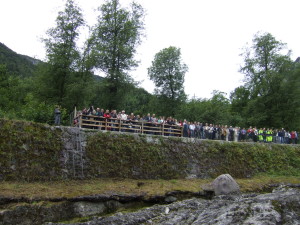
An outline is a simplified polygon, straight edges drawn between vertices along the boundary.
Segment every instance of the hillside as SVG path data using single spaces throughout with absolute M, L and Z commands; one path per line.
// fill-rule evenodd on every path
M 35 71 L 36 67 L 39 63 L 43 63 L 43 61 L 36 59 L 26 55 L 22 55 L 15 52 L 9 48 L 4 44 L 0 42 L 0 65 L 2 64 L 6 65 L 7 69 L 10 74 L 18 75 L 22 77 L 26 77 L 31 76 L 34 72 Z M 103 77 L 98 75 L 94 75 L 95 80 L 98 81 L 103 81 Z
M 15 52 L 2 43 L 0 41 L 0 64 L 5 64 L 9 73 L 11 74 L 18 75 L 22 77 L 26 77 L 31 76 L 34 72 L 36 68 L 36 65 L 42 62 L 42 61 L 35 59 L 31 57 L 19 54 Z

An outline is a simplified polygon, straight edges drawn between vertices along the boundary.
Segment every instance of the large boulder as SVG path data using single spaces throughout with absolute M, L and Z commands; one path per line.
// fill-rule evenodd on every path
M 240 193 L 240 189 L 239 186 L 232 176 L 228 174 L 223 174 L 218 177 L 212 182 L 212 185 L 215 195 L 222 195 L 235 194 Z

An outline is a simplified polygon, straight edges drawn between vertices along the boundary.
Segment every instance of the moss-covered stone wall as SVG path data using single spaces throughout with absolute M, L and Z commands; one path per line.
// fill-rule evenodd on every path
M 105 178 L 165 179 L 188 178 L 213 178 L 221 174 L 228 173 L 237 178 L 249 177 L 261 173 L 268 173 L 280 175 L 293 175 L 300 176 L 300 145 L 289 145 L 246 143 L 211 141 L 169 137 L 139 135 L 135 134 L 124 134 L 109 132 L 99 132 L 82 129 L 63 127 L 59 128 L 40 124 L 21 121 L 15 121 L 0 119 L 0 180 L 16 180 L 33 181 L 81 178 L 87 179 L 96 177 Z M 83 168 L 75 168 L 74 156 L 78 155 L 78 139 L 80 135 L 80 148 L 83 152 L 81 157 Z M 83 176 L 75 176 L 78 169 L 83 172 Z
M 41 124 L 21 121 L 16 121 L 0 119 L 0 180 L 22 180 L 26 181 L 41 180 L 47 180 L 58 179 L 60 176 L 60 154 L 62 146 L 61 135 L 61 130 Z
M 247 143 L 226 142 L 202 140 L 196 140 L 181 138 L 170 138 L 154 137 L 150 139 L 144 136 L 122 135 L 118 135 L 110 133 L 100 133 L 90 137 L 86 149 L 86 154 L 90 161 L 90 176 L 103 177 L 144 178 L 157 178 L 168 179 L 192 177 L 204 178 L 211 177 L 215 177 L 221 174 L 228 173 L 237 178 L 241 178 L 250 177 L 259 173 L 269 173 L 285 175 L 300 175 L 300 146 L 269 144 Z

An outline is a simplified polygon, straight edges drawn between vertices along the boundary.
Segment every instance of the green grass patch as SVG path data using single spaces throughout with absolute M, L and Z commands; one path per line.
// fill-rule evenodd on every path
M 197 192 L 201 190 L 201 185 L 209 183 L 213 181 L 213 179 L 200 179 L 156 180 L 143 180 L 121 179 L 95 179 L 91 180 L 70 181 L 40 182 L 35 182 L 31 183 L 25 182 L 0 182 L 0 192 L 2 196 L 11 197 L 42 198 L 53 198 L 66 197 L 68 198 L 82 196 L 100 194 L 105 194 L 109 195 L 114 194 L 137 194 L 149 196 L 162 195 L 171 191 L 184 191 Z M 287 183 L 300 184 L 300 177 L 272 176 L 260 175 L 250 179 L 236 179 L 238 184 L 239 184 L 242 192 L 255 192 L 264 191 L 266 186 L 269 184 L 282 183 Z

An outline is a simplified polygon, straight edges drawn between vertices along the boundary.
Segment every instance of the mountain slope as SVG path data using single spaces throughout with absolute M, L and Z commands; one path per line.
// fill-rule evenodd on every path
M 31 76 L 34 72 L 36 68 L 36 65 L 42 62 L 42 61 L 35 59 L 31 57 L 19 54 L 15 52 L 0 42 L 0 64 L 2 64 L 6 65 L 8 72 L 11 74 L 17 75 L 22 77 L 26 77 Z

